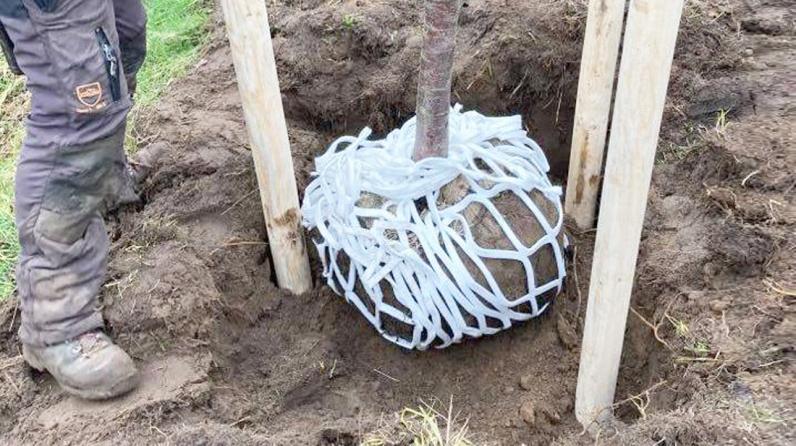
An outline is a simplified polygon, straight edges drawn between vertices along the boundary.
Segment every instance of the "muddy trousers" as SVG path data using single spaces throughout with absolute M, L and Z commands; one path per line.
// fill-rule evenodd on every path
M 101 213 L 113 202 L 127 180 L 125 155 L 123 148 L 126 117 L 131 105 L 128 81 L 132 84 L 145 56 L 145 13 L 140 0 L 1 0 L 0 20 L 11 41 L 14 59 L 27 78 L 27 87 L 31 94 L 31 110 L 26 122 L 26 134 L 17 167 L 15 190 L 15 216 L 21 248 L 17 274 L 17 285 L 22 311 L 20 338 L 23 343 L 38 346 L 56 344 L 103 325 L 97 296 L 104 281 L 109 243 Z

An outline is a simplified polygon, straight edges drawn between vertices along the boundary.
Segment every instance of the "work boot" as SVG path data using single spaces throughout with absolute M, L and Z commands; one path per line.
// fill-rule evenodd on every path
M 168 144 L 164 142 L 156 142 L 147 146 L 136 153 L 133 159 L 128 159 L 128 170 L 135 185 L 140 185 L 149 177 L 153 171 L 156 164 L 168 148 Z
M 23 356 L 30 366 L 40 371 L 47 370 L 56 380 L 65 391 L 78 397 L 90 400 L 98 400 L 111 398 L 130 392 L 138 384 L 138 372 L 132 360 L 123 349 L 114 344 L 105 333 L 95 331 L 86 333 L 72 340 L 46 347 L 35 347 L 23 344 Z
M 128 159 L 126 164 L 125 177 L 117 202 L 117 206 L 140 203 L 141 199 L 138 192 L 144 181 L 151 175 L 158 160 L 166 150 L 168 146 L 166 143 L 158 142 L 149 145 L 138 152 L 133 159 Z

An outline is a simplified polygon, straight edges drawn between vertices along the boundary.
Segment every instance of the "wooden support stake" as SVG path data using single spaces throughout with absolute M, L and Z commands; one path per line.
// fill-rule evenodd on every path
M 614 81 L 625 8 L 627 0 L 591 0 L 589 4 L 587 23 L 585 33 L 578 88 L 565 205 L 566 213 L 571 216 L 578 227 L 582 229 L 594 228 L 594 224 L 606 136 L 612 100 Z
M 576 418 L 586 426 L 611 417 L 622 347 L 647 199 L 679 23 L 684 0 L 631 0 L 629 10 L 607 158 L 603 192 L 593 262 L 576 394 Z
M 288 137 L 265 3 L 263 0 L 221 0 L 245 118 L 249 134 L 270 247 L 279 286 L 295 293 L 301 293 L 311 289 L 311 278 L 301 223 L 300 210 Z

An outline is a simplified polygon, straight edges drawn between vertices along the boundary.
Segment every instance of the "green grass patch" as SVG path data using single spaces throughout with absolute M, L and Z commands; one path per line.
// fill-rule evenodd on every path
M 212 9 L 208 0 L 143 0 L 149 16 L 147 35 L 148 39 L 148 52 L 146 61 L 139 74 L 135 109 L 132 114 L 133 127 L 137 109 L 153 103 L 163 92 L 172 80 L 184 74 L 196 60 L 207 36 L 206 25 Z M 15 163 L 24 134 L 24 117 L 27 112 L 29 96 L 24 87 L 24 77 L 13 75 L 0 56 L 0 300 L 8 296 L 14 291 L 13 273 L 19 249 L 14 221 L 13 204 Z
M 147 59 L 138 76 L 138 89 L 136 99 L 138 106 L 145 106 L 157 99 L 172 80 L 184 74 L 196 59 L 207 36 L 206 25 L 210 12 L 209 2 L 205 0 L 143 0 L 149 15 L 147 31 L 148 41 Z
M 29 96 L 25 90 L 23 78 L 12 74 L 6 64 L 4 59 L 0 58 L 0 300 L 13 293 L 14 287 L 13 273 L 19 249 L 14 221 L 13 200 L 14 173 L 16 157 L 24 135 L 24 117 L 27 112 Z

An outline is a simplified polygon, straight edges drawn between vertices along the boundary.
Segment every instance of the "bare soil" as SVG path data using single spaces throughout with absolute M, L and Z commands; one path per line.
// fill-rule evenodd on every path
M 137 130 L 142 143 L 164 141 L 170 147 L 146 185 L 146 204 L 108 216 L 113 237 L 109 277 L 101 299 L 109 331 L 134 357 L 145 374 L 142 387 L 130 395 L 107 403 L 86 403 L 66 396 L 48 375 L 34 373 L 21 361 L 16 333 L 19 321 L 15 298 L 0 304 L 0 444 L 355 445 L 379 433 L 399 440 L 397 411 L 425 403 L 452 408 L 468 419 L 474 444 L 591 444 L 573 416 L 573 400 L 594 233 L 574 232 L 567 289 L 546 316 L 492 337 L 424 353 L 402 351 L 382 340 L 353 308 L 320 284 L 303 296 L 290 296 L 275 288 L 250 152 L 222 21 L 216 17 L 206 54 L 188 76 L 174 82 Z M 690 0 L 684 15 L 648 210 L 617 395 L 618 431 L 601 433 L 600 443 L 688 445 L 794 443 L 794 291 L 796 284 L 794 105 L 796 50 L 793 3 L 788 0 Z M 412 115 L 420 40 L 419 1 L 284 0 L 268 4 L 299 186 L 306 186 L 314 159 L 334 137 L 369 126 L 384 134 Z M 522 114 L 531 135 L 547 150 L 559 179 L 565 177 L 585 10 L 584 1 L 468 0 L 463 12 L 454 80 L 454 99 L 487 114 Z

